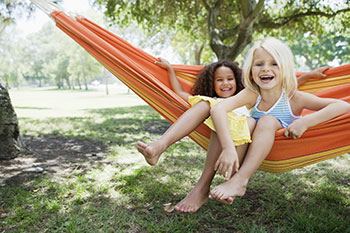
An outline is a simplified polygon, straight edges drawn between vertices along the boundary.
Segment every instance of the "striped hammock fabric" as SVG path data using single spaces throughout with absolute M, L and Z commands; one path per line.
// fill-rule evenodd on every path
M 170 86 L 167 71 L 154 64 L 157 59 L 143 51 L 133 46 L 124 40 L 97 25 L 85 18 L 81 17 L 73 18 L 58 10 L 51 12 L 51 17 L 55 20 L 58 27 L 80 45 L 135 93 L 170 122 L 174 122 L 185 111 L 190 107 L 188 103 L 174 93 Z M 284 129 L 277 131 L 274 145 L 270 153 L 262 164 L 260 170 L 277 173 L 299 168 L 350 152 L 350 114 L 346 114 L 306 130 L 302 138 L 294 140 L 288 139 L 283 136 Z M 324 97 L 338 98 L 350 102 L 350 65 L 348 64 L 327 70 L 328 79 L 319 80 L 310 80 L 300 87 L 300 90 Z M 196 74 L 201 70 L 203 66 L 181 65 L 173 65 L 180 82 L 186 91 L 190 92 L 192 86 L 196 79 Z M 210 131 L 208 127 L 203 124 L 188 136 L 205 149 L 208 147 Z M 304 115 L 311 112 L 304 111 Z

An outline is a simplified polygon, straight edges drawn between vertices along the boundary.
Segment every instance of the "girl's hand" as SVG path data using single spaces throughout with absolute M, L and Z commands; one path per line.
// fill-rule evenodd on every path
M 301 118 L 302 119 L 298 119 L 293 122 L 286 128 L 285 133 L 284 132 L 285 137 L 295 139 L 300 138 L 302 135 L 308 128 L 304 123 L 303 119 Z
M 160 61 L 157 61 L 154 63 L 160 66 L 163 68 L 167 69 L 168 70 L 172 68 L 171 64 L 165 59 L 163 58 L 159 58 Z
M 214 169 L 227 180 L 230 179 L 233 173 L 238 171 L 239 167 L 239 162 L 237 154 L 234 150 L 223 150 L 220 155 L 215 165 Z
M 329 67 L 325 66 L 327 67 L 319 67 L 315 69 L 310 72 L 310 76 L 312 76 L 314 78 L 319 79 L 326 78 L 327 76 L 327 75 L 323 73 L 325 71 L 329 69 Z

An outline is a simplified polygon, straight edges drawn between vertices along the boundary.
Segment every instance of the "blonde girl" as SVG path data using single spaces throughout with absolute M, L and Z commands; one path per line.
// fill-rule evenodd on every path
M 206 119 L 210 116 L 210 108 L 219 101 L 225 98 L 238 94 L 244 87 L 242 83 L 242 75 L 241 70 L 236 63 L 225 61 L 220 61 L 212 63 L 205 67 L 199 74 L 193 89 L 194 96 L 184 91 L 176 76 L 174 71 L 169 62 L 162 58 L 156 63 L 168 71 L 171 87 L 177 94 L 185 100 L 190 102 L 192 107 L 187 111 L 158 139 L 152 143 L 137 142 L 137 149 L 144 157 L 148 164 L 153 165 L 157 164 L 160 156 L 170 145 L 187 135 L 195 129 L 204 121 L 211 129 L 215 129 L 210 119 Z M 230 178 L 233 172 L 237 170 L 239 166 L 237 162 L 234 167 L 230 160 L 226 161 L 222 158 L 219 162 L 217 159 L 221 151 L 221 147 L 216 134 L 213 131 L 211 134 L 207 157 L 201 177 L 191 192 L 179 203 L 175 207 L 176 210 L 184 212 L 194 212 L 203 205 L 208 198 L 208 194 L 211 182 L 216 172 L 213 165 L 218 166 L 222 163 L 227 166 L 227 171 L 219 174 L 225 175 L 226 179 Z M 247 120 L 250 133 L 254 129 L 255 121 L 251 118 L 245 118 L 250 115 L 246 107 L 242 106 L 229 113 L 230 131 L 231 138 L 236 146 L 239 161 L 242 162 L 247 148 L 250 137 L 246 122 Z M 299 78 L 301 84 L 310 78 L 322 78 L 326 76 L 322 73 L 328 68 L 321 67 L 303 75 Z
M 222 101 L 211 109 L 211 116 L 213 120 L 222 150 L 218 158 L 218 162 L 216 168 L 221 175 L 229 172 L 229 167 L 240 162 L 229 136 L 226 112 L 239 107 L 244 106 L 251 110 L 250 114 L 256 120 L 256 124 L 252 137 L 252 142 L 249 147 L 246 155 L 238 171 L 227 181 L 213 188 L 210 192 L 210 197 L 222 202 L 231 204 L 235 197 L 244 195 L 249 180 L 269 153 L 273 145 L 274 141 L 275 133 L 278 129 L 285 128 L 285 136 L 289 138 L 296 139 L 300 138 L 307 129 L 311 127 L 345 113 L 350 112 L 350 105 L 343 101 L 335 99 L 325 98 L 320 98 L 308 93 L 302 92 L 297 90 L 297 80 L 295 76 L 293 55 L 289 47 L 280 41 L 274 38 L 266 38 L 253 46 L 244 64 L 244 81 L 246 88 L 235 96 Z M 302 117 L 300 116 L 303 109 L 308 109 L 316 112 Z M 229 162 L 219 162 L 221 161 L 231 161 Z

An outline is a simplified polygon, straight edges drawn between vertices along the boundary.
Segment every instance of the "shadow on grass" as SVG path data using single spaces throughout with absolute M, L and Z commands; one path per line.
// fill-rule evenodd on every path
M 156 167 L 143 166 L 125 172 L 129 168 L 116 164 L 112 165 L 119 170 L 112 175 L 110 182 L 97 184 L 90 174 L 73 173 L 70 178 L 58 183 L 47 180 L 37 180 L 26 190 L 13 185 L 0 194 L 1 199 L 7 204 L 1 206 L 6 211 L 16 208 L 16 212 L 9 214 L 6 226 L 2 226 L 5 232 L 23 230 L 27 232 L 37 232 L 41 230 L 67 232 L 89 232 L 98 230 L 102 232 L 241 232 L 348 232 L 350 224 L 349 205 L 349 198 L 346 193 L 340 191 L 346 186 L 328 185 L 337 177 L 330 174 L 330 180 L 325 179 L 320 185 L 316 184 L 310 186 L 309 182 L 317 182 L 317 175 L 307 183 L 303 181 L 305 175 L 312 175 L 312 170 L 308 174 L 300 175 L 289 172 L 276 175 L 263 172 L 258 172 L 253 178 L 244 197 L 236 199 L 233 205 L 223 205 L 211 200 L 206 203 L 196 214 L 166 213 L 163 204 L 169 202 L 176 203 L 184 197 L 198 177 L 203 161 L 200 155 L 189 158 L 185 156 L 168 156 Z M 41 219 L 45 221 L 27 224 L 34 219 Z M 333 174 L 334 170 L 330 167 L 325 171 Z M 342 183 L 348 176 L 348 172 L 344 178 L 340 178 Z M 216 179 L 215 184 L 223 181 Z
M 136 152 L 133 143 L 138 140 L 152 140 L 171 126 L 149 107 L 139 106 L 127 108 L 92 110 L 93 117 L 81 118 L 50 119 L 42 121 L 25 120 L 24 127 L 29 135 L 35 131 L 41 131 L 40 135 L 26 136 L 28 141 L 32 141 L 33 148 L 45 151 L 49 154 L 53 151 L 63 152 L 59 158 L 70 155 L 62 160 L 57 159 L 51 164 L 58 164 L 63 173 L 55 175 L 65 177 L 58 183 L 51 179 L 39 178 L 32 181 L 26 181 L 22 186 L 8 185 L 0 195 L 3 202 L 0 207 L 9 215 L 0 226 L 4 232 L 13 231 L 38 232 L 42 230 L 65 232 L 89 232 L 93 231 L 110 232 L 270 232 L 350 232 L 350 175 L 348 154 L 308 167 L 289 172 L 278 174 L 258 172 L 251 178 L 245 197 L 236 198 L 233 205 L 224 205 L 210 199 L 197 213 L 191 214 L 166 213 L 163 209 L 163 204 L 170 202 L 174 204 L 186 196 L 199 178 L 205 160 L 205 152 L 189 140 L 184 140 L 172 146 L 162 155 L 160 163 L 154 167 L 147 166 L 140 155 L 134 156 Z M 51 163 L 51 159 L 41 160 L 39 156 L 35 162 Z M 217 176 L 213 182 L 213 186 L 224 181 Z M 96 153 L 97 161 L 87 154 Z M 84 148 L 80 158 L 77 148 Z M 31 129 L 32 124 L 36 126 L 35 130 Z M 38 140 L 44 143 L 37 145 Z
M 44 173 L 59 177 L 63 177 L 68 175 L 74 170 L 79 170 L 90 169 L 95 163 L 104 159 L 107 155 L 108 149 L 103 143 L 89 140 L 79 139 L 71 137 L 65 137 L 48 134 L 41 136 L 32 136 L 24 135 L 23 140 L 26 147 L 25 151 L 18 157 L 12 160 L 0 161 L 0 173 L 3 174 L 1 181 L 8 185 L 15 184 L 15 185 L 24 183 L 29 181 L 36 177 L 42 176 L 41 170 L 35 170 L 42 168 Z
M 21 131 L 24 132 L 23 139 L 27 151 L 17 158 L 9 161 L 0 161 L 0 173 L 4 175 L 0 181 L 9 184 L 19 184 L 36 177 L 41 176 L 40 172 L 35 172 L 35 167 L 43 168 L 45 172 L 59 176 L 70 173 L 73 169 L 78 169 L 82 170 L 93 167 L 98 162 L 106 159 L 111 147 L 117 145 L 132 148 L 137 138 L 149 140 L 149 137 L 143 135 L 161 135 L 171 124 L 160 117 L 151 107 L 141 106 L 124 108 L 93 110 L 94 117 L 88 117 L 52 118 L 36 120 L 28 118 L 21 118 Z

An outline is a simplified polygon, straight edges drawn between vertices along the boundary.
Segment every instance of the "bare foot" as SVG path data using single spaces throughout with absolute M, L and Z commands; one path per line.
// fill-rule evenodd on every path
M 138 141 L 137 144 L 137 149 L 144 157 L 147 163 L 152 166 L 156 165 L 158 161 L 160 156 L 164 151 L 167 148 L 165 148 L 158 142 L 157 141 L 152 143 L 146 144 L 140 141 Z
M 183 212 L 195 212 L 207 201 L 208 197 L 208 191 L 201 191 L 203 190 L 199 187 L 197 187 L 195 186 L 191 192 L 182 200 L 175 206 L 175 210 Z
M 219 201 L 225 204 L 232 204 L 232 203 L 235 198 L 235 197 L 239 197 L 244 195 L 246 191 L 246 187 L 248 182 L 248 180 L 243 179 L 237 172 L 231 179 L 213 188 L 210 192 L 209 198 L 218 200 Z

